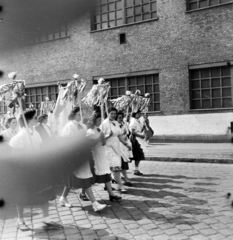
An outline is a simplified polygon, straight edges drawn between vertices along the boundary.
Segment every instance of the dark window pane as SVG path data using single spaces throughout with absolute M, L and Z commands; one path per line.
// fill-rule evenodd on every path
M 199 79 L 199 70 L 192 70 L 191 72 L 191 76 L 190 76 L 192 80 L 195 79 Z
M 129 7 L 134 5 L 133 2 L 133 0 L 127 0 L 126 3 L 126 7 Z
M 197 3 L 195 1 L 194 3 L 190 3 L 189 6 L 189 10 L 194 10 L 198 8 L 197 5 Z
M 96 25 L 96 30 L 102 29 L 101 28 L 101 24 L 96 24 L 95 27 Z
M 208 0 L 200 0 L 200 4 L 199 2 L 200 8 L 207 7 L 208 6 L 207 1 Z
M 101 13 L 103 13 L 107 12 L 107 5 L 105 4 L 106 5 L 102 5 L 101 8 Z
M 213 78 L 220 77 L 220 68 L 212 68 L 211 71 L 211 77 Z
M 126 9 L 126 15 L 129 16 L 133 16 L 133 8 L 130 8 Z
M 115 25 L 115 21 L 109 21 L 109 27 L 114 27 Z
M 67 36 L 67 32 L 66 31 L 62 31 L 60 34 L 61 34 L 61 37 L 66 37 Z
M 159 85 L 155 84 L 157 85 L 154 85 L 154 92 L 159 92 Z
M 48 40 L 50 40 L 54 39 L 53 33 L 50 33 L 48 36 Z
M 60 33 L 58 32 L 56 32 L 54 38 L 55 36 L 55 39 L 60 37 Z
M 138 7 L 134 7 L 134 13 L 135 15 L 143 13 L 142 12 L 141 6 L 136 6 Z
M 220 97 L 221 97 L 221 93 L 220 89 L 213 89 L 212 92 L 212 96 L 213 98 Z
M 211 87 L 220 87 L 221 86 L 220 81 L 220 79 L 211 79 Z
M 149 0 L 142 0 L 142 3 L 149 3 L 151 1 Z
M 151 76 L 146 76 L 145 79 L 145 83 L 148 84 L 152 84 L 153 82 L 153 77 Z
M 126 19 L 126 23 L 133 23 L 134 22 L 134 18 L 132 17 L 127 17 Z
M 32 88 L 30 93 L 32 94 L 30 95 L 35 95 L 36 93 L 36 89 Z
M 231 78 L 222 78 L 222 86 L 231 86 Z
M 221 108 L 221 99 L 213 99 L 212 102 L 212 107 L 215 108 Z
M 117 93 L 117 89 L 115 88 L 111 88 L 111 96 L 117 96 L 118 94 Z
M 110 12 L 108 15 L 109 20 L 114 20 L 115 18 L 115 12 Z
M 154 75 L 153 78 L 153 82 L 155 83 L 159 83 L 159 75 Z
M 232 107 L 232 102 L 231 98 L 224 98 L 223 101 L 223 107 Z
M 102 29 L 107 29 L 108 27 L 108 23 L 106 22 L 104 23 L 102 23 Z
M 149 111 L 155 111 L 153 104 L 151 103 L 148 108 Z
M 41 94 L 41 88 L 37 88 L 36 91 L 37 94 Z
M 196 89 L 200 88 L 200 81 L 198 80 L 194 81 L 191 82 L 192 89 Z
M 192 103 L 192 108 L 195 109 L 201 109 L 201 101 L 199 100 L 193 100 Z
M 145 88 L 145 93 L 153 93 L 153 89 L 152 85 L 146 85 Z
M 209 69 L 202 69 L 201 72 L 201 78 L 209 78 Z
M 198 90 L 194 90 L 196 91 L 192 91 L 192 99 L 200 99 L 201 97 L 200 91 Z
M 157 18 L 157 12 L 152 12 L 151 15 L 152 20 L 153 18 Z
M 123 25 L 122 24 L 122 19 L 116 21 L 117 26 Z
M 150 11 L 150 5 L 148 4 L 144 4 L 143 7 L 143 13 L 146 13 Z
M 201 83 L 201 87 L 204 88 L 209 88 L 210 86 L 210 80 L 202 80 Z
M 151 3 L 151 11 L 157 11 L 157 6 L 156 2 L 152 2 L 154 3 Z
M 134 78 L 130 78 L 129 81 L 129 85 L 136 85 L 136 79 Z
M 103 22 L 107 21 L 107 14 L 103 14 L 101 15 L 102 21 Z
M 144 83 L 144 77 L 138 77 L 137 80 L 137 84 L 139 85 L 143 85 Z
M 107 0 L 101 0 L 100 4 L 101 3 L 102 4 L 107 3 Z
M 139 86 L 138 85 L 137 90 L 140 90 L 142 96 L 143 95 L 145 94 L 144 87 L 145 86 Z
M 31 100 L 32 102 L 36 102 L 36 96 L 31 96 Z
M 112 11 L 115 10 L 115 3 L 112 3 L 108 4 L 108 11 Z
M 156 103 L 155 105 L 154 103 L 154 111 L 160 111 L 160 104 Z
M 118 86 L 125 86 L 125 80 L 123 79 L 119 79 L 118 82 Z
M 125 92 L 125 88 L 119 88 L 119 95 L 124 95 L 126 91 Z
M 231 96 L 231 88 L 223 88 L 222 91 L 222 97 L 227 97 Z
M 154 102 L 159 102 L 160 100 L 160 94 L 154 94 Z
M 211 108 L 211 100 L 209 99 L 204 99 L 206 100 L 202 100 L 202 107 L 203 109 L 207 108 Z
M 116 17 L 117 19 L 122 18 L 122 10 L 118 10 L 117 12 L 116 10 Z
M 220 0 L 221 5 L 222 4 L 227 3 L 233 1 L 231 0 Z
M 134 0 L 134 5 L 138 5 L 141 4 L 141 0 Z
M 221 76 L 230 76 L 231 74 L 230 67 L 223 67 L 225 68 L 221 68 Z
M 210 0 L 210 6 L 212 6 L 217 5 L 219 0 Z
M 135 22 L 141 21 L 142 19 L 141 15 L 137 16 L 135 16 Z
M 151 19 L 151 14 L 149 13 L 145 14 L 144 13 L 142 17 L 144 18 L 141 20 L 146 20 Z
M 43 101 L 42 96 L 38 96 L 40 95 L 36 96 L 36 102 L 42 102 Z
M 122 9 L 122 1 L 118 1 L 117 3 L 116 1 L 116 9 Z
M 117 87 L 118 86 L 117 81 L 117 79 L 115 79 L 110 82 L 111 87 Z
M 129 92 L 130 90 L 133 94 L 136 90 L 136 87 L 129 87 Z
M 210 90 L 202 90 L 202 98 L 210 98 L 211 94 L 210 96 Z

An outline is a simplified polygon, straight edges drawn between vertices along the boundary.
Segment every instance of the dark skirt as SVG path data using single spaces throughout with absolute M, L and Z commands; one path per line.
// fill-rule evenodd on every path
M 94 184 L 95 184 L 95 178 L 93 177 L 85 179 L 78 178 L 74 176 L 73 175 L 72 184 L 73 188 L 78 189 L 82 188 L 85 189 L 89 188 L 90 187 Z
M 103 175 L 96 175 L 96 177 L 95 182 L 98 183 L 106 183 L 111 181 L 111 174 L 107 174 Z
M 132 160 L 138 161 L 143 160 L 145 160 L 145 156 L 143 151 L 140 145 L 135 136 L 131 136 L 131 140 L 130 138 L 132 145 L 132 150 L 133 156 Z
M 129 170 L 129 166 L 127 161 L 126 163 L 123 159 L 124 158 L 121 158 L 121 166 L 122 170 Z

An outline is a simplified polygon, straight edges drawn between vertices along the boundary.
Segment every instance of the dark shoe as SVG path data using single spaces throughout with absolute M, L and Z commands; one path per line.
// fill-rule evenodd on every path
M 134 171 L 134 175 L 140 176 L 144 176 L 142 175 L 144 174 L 139 171 Z
M 48 222 L 50 223 L 46 222 L 42 222 L 46 225 L 43 227 L 45 230 L 58 229 L 60 229 L 64 227 L 58 223 L 54 222 Z
M 132 187 L 134 185 L 130 182 L 125 182 L 124 185 L 130 187 Z
M 17 224 L 18 228 L 22 231 L 29 231 L 30 229 L 25 223 L 25 222 L 20 223 L 18 222 Z
M 118 182 L 114 179 L 112 179 L 112 183 L 116 183 Z
M 115 195 L 113 196 L 109 195 L 109 199 L 111 202 L 115 200 L 115 201 L 119 201 L 122 200 L 122 197 Z
M 86 194 L 84 194 L 80 193 L 79 198 L 84 201 L 90 201 L 88 197 L 87 198 Z
M 108 188 L 104 187 L 104 190 L 107 191 L 107 189 Z M 112 187 L 112 190 L 115 191 L 116 189 Z

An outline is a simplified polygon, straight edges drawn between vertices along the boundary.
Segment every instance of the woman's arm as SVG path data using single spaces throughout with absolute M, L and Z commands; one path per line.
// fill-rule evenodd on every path
M 139 137 L 143 139 L 145 138 L 145 135 L 137 132 L 136 133 L 135 129 L 132 129 L 132 135 Z
M 130 150 L 131 150 L 131 146 L 128 145 L 127 141 L 125 141 L 122 135 L 118 135 L 118 138 L 120 142 L 124 145 Z

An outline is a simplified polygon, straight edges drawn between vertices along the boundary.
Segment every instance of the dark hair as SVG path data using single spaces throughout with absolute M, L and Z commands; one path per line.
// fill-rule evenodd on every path
M 120 110 L 117 114 L 116 118 L 117 120 L 118 116 L 120 116 L 124 117 L 124 113 L 121 111 Z
M 68 120 L 73 120 L 74 119 L 76 114 L 80 111 L 80 108 L 78 107 L 74 107 L 71 111 L 68 117 Z
M 109 109 L 109 113 L 113 111 L 117 112 L 116 113 L 117 115 L 118 112 L 116 108 L 112 107 Z
M 136 111 L 138 112 L 133 112 L 132 114 L 132 118 L 133 116 L 135 119 L 136 114 L 141 113 L 141 111 Z
M 96 125 L 97 119 L 100 118 L 101 118 L 101 113 L 99 112 L 94 112 L 92 116 L 88 119 L 87 126 L 88 129 L 93 129 Z
M 48 118 L 48 115 L 47 114 L 43 114 L 41 115 L 37 118 L 37 122 L 42 123 L 44 119 Z
M 11 117 L 7 119 L 6 124 L 6 128 L 9 128 L 10 123 L 14 120 L 16 120 L 16 118 L 15 117 Z
M 33 119 L 33 118 L 36 114 L 36 110 L 32 109 L 28 109 L 30 110 L 26 110 L 24 113 L 25 118 L 27 123 L 32 119 Z M 21 127 L 25 127 L 24 121 L 23 119 L 23 115 L 21 114 L 19 118 L 19 123 Z

